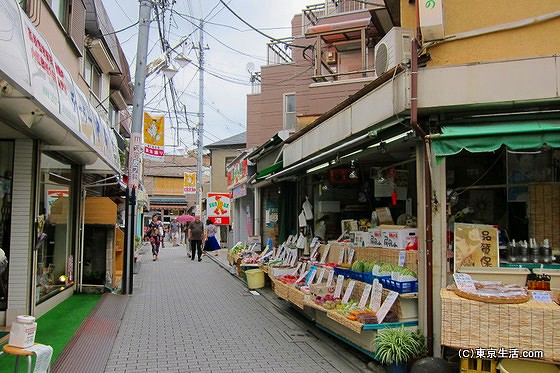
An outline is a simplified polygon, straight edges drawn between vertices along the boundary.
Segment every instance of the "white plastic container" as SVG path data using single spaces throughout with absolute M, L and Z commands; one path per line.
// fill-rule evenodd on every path
M 12 324 L 10 332 L 8 344 L 11 346 L 22 348 L 26 348 L 31 346 L 34 344 L 37 327 L 34 316 L 24 315 L 20 315 L 15 318 L 17 319 Z

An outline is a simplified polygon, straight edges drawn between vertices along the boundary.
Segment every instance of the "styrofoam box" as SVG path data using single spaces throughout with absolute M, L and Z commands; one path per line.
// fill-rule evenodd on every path
M 531 272 L 526 268 L 495 267 L 488 267 L 484 268 L 480 267 L 468 267 L 462 266 L 457 269 L 457 272 L 469 274 L 473 280 L 480 281 L 500 281 L 505 284 L 517 284 L 525 287 L 527 276 Z
M 380 226 L 382 233 L 382 248 L 395 249 L 401 250 L 406 249 L 407 243 L 412 239 L 418 240 L 418 232 L 416 228 L 410 228 L 395 226 L 393 226 L 397 228 L 389 228 L 390 226 Z
M 544 269 L 536 268 L 532 271 L 536 274 L 546 274 L 550 276 L 551 278 L 550 285 L 551 289 L 560 290 L 560 269 L 550 269 L 542 268 Z
M 370 236 L 370 240 L 371 246 L 381 248 L 383 244 L 383 236 L 382 232 L 380 228 L 369 228 L 368 232 Z
M 370 236 L 369 232 L 357 231 L 353 231 L 350 233 L 354 234 L 354 239 L 353 244 L 357 245 L 358 246 L 371 246 L 370 237 Z

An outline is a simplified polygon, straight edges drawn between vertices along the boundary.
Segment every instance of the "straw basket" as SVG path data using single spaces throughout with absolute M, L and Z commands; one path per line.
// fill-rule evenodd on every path
M 417 272 L 418 268 L 418 250 L 402 250 L 367 247 L 356 249 L 354 261 L 362 260 L 375 261 L 391 264 L 398 264 L 401 251 L 405 251 L 405 267 Z
M 510 304 L 502 304 L 481 302 L 463 298 L 456 295 L 454 291 L 442 289 L 440 293 L 442 304 L 442 323 L 441 327 L 442 345 L 460 349 L 481 348 L 485 349 L 501 347 L 508 351 L 512 349 L 519 351 L 543 351 L 545 360 L 560 360 L 560 335 L 557 331 L 557 326 L 560 322 L 560 307 L 554 303 L 537 302 L 532 299 L 524 303 Z
M 280 298 L 287 300 L 289 299 L 288 295 L 289 289 L 291 286 L 282 282 L 278 281 L 275 281 L 275 285 L 274 290 L 277 296 Z
M 287 300 L 298 307 L 302 309 L 304 308 L 304 304 L 305 296 L 306 294 L 299 290 L 295 287 L 291 286 L 293 287 L 289 287 L 288 292 L 288 296 Z
M 558 228 L 560 225 L 560 183 L 554 183 L 537 183 L 529 185 L 529 199 L 528 204 L 529 226 L 529 237 L 534 237 L 538 243 L 542 243 L 544 239 L 549 239 L 550 247 L 555 248 L 560 246 L 560 231 Z
M 460 297 L 476 301 L 489 303 L 500 304 L 511 304 L 524 303 L 530 300 L 531 296 L 528 292 L 525 296 L 508 297 L 488 296 L 482 296 L 475 293 L 462 291 L 456 288 L 451 289 Z
M 350 320 L 335 310 L 329 310 L 327 313 L 327 317 L 339 323 L 349 329 L 357 333 L 361 333 L 363 325 L 363 324 L 357 321 Z

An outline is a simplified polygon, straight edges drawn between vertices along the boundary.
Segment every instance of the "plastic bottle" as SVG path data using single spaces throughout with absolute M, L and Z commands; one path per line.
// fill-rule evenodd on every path
M 32 346 L 34 343 L 37 326 L 34 316 L 24 315 L 20 315 L 16 317 L 16 321 L 12 322 L 9 338 L 8 345 L 21 348 L 26 348 Z

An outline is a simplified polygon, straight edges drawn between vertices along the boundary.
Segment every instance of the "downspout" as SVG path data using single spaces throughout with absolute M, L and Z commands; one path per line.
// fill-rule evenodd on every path
M 427 308 L 426 313 L 426 335 L 428 351 L 428 356 L 433 356 L 434 348 L 433 344 L 434 340 L 433 325 L 433 280 L 432 255 L 433 243 L 432 220 L 432 201 L 431 197 L 432 191 L 428 153 L 425 151 L 424 164 L 425 211 L 425 230 L 426 270 L 426 304 Z M 419 10 L 419 1 L 415 1 L 416 13 L 416 34 L 411 43 L 411 115 L 410 124 L 418 136 L 423 139 L 425 148 L 428 146 L 428 138 L 423 130 L 418 123 L 418 52 L 420 49 L 419 39 L 420 41 Z

